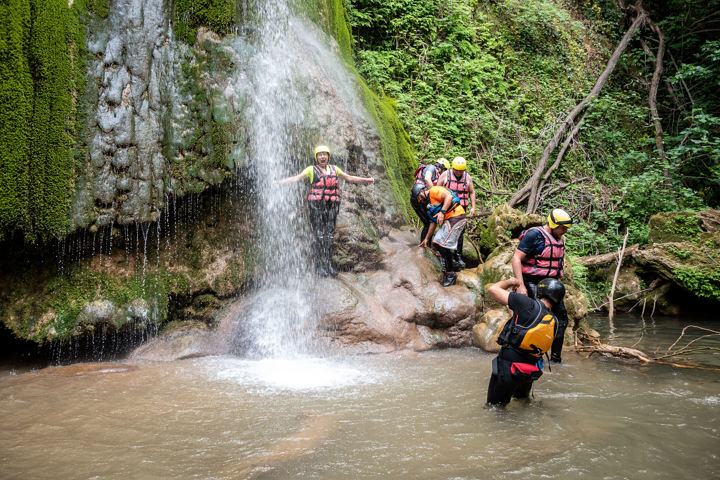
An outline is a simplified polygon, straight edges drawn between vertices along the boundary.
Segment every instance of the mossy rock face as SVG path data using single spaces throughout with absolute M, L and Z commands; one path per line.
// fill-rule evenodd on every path
M 649 243 L 683 242 L 696 239 L 703 232 L 701 220 L 695 213 L 689 212 L 671 212 L 667 213 L 659 213 L 651 216 L 648 225 L 648 239 Z
M 485 253 L 491 252 L 499 245 L 512 239 L 517 237 L 523 230 L 535 226 L 543 225 L 544 221 L 542 216 L 535 214 L 527 215 L 505 204 L 497 207 L 487 219 L 485 228 L 480 231 L 479 242 L 480 249 Z

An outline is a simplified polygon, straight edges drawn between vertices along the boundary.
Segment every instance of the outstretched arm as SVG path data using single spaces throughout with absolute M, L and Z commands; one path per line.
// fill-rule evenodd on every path
M 492 284 L 487 287 L 487 291 L 491 296 L 504 305 L 508 306 L 508 300 L 510 291 L 508 289 L 512 287 L 518 287 L 521 283 L 515 278 L 511 278 Z
M 294 183 L 299 182 L 303 180 L 303 178 L 306 178 L 304 172 L 302 172 L 296 175 L 273 181 L 274 184 L 279 184 Z
M 357 184 L 362 183 L 366 183 L 373 184 L 375 180 L 371 177 L 362 177 L 350 175 L 342 171 L 338 171 L 338 175 L 344 180 L 348 182 Z

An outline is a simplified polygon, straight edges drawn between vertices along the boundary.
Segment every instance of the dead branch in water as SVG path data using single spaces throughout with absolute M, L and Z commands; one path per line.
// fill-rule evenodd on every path
M 613 327 L 612 323 L 614 316 L 614 295 L 625 251 L 626 245 L 627 240 L 629 235 L 629 230 L 630 229 L 626 228 L 626 233 L 624 237 L 622 247 L 619 251 L 618 259 L 615 273 L 613 279 L 611 290 L 609 296 L 609 301 L 608 318 L 612 329 Z
M 697 347 L 689 348 L 693 343 L 704 338 L 720 335 L 720 332 L 705 328 L 692 325 L 688 325 L 683 330 L 678 339 L 667 349 L 665 354 L 653 356 L 634 348 L 623 347 L 606 344 L 584 333 L 576 334 L 576 339 L 575 348 L 577 352 L 583 353 L 587 353 L 585 358 L 589 358 L 596 353 L 607 356 L 628 360 L 638 360 L 644 364 L 657 364 L 673 366 L 679 368 L 688 368 L 715 371 L 720 371 L 720 367 L 712 367 L 664 361 L 664 359 L 690 354 L 702 351 L 720 351 L 719 347 Z M 679 350 L 671 351 L 674 346 L 679 342 L 689 328 L 696 328 L 713 333 L 701 336 L 691 341 Z M 582 342 L 588 343 L 578 343 L 578 339 Z

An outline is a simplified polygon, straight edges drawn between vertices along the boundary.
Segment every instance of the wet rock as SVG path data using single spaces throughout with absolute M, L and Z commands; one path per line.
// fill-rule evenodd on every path
M 103 60 L 104 65 L 109 66 L 115 64 L 121 64 L 122 62 L 123 43 L 121 37 L 113 37 L 107 42 L 105 50 L 105 54 Z
M 77 332 L 90 331 L 94 329 L 99 324 L 108 324 L 117 327 L 116 319 L 117 307 L 110 300 L 97 300 L 90 303 L 85 304 L 78 315 L 75 323 Z
M 115 196 L 117 178 L 109 169 L 105 169 L 96 181 L 96 198 L 104 204 L 108 205 L 112 203 Z
M 488 253 L 492 252 L 496 247 L 518 236 L 525 229 L 535 226 L 544 225 L 544 220 L 542 216 L 535 214 L 527 215 L 505 204 L 497 207 L 487 219 L 485 228 L 481 231 L 480 238 L 480 247 L 483 252 Z
M 510 312 L 504 307 L 488 310 L 481 318 L 478 324 L 473 327 L 472 334 L 473 345 L 489 352 L 497 352 L 501 349 L 497 341 L 498 336 L 506 322 L 510 317 Z

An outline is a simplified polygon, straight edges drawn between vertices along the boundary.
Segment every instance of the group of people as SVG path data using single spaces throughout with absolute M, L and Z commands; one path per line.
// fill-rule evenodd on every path
M 523 232 L 511 262 L 514 276 L 489 286 L 488 293 L 511 310 L 512 316 L 505 325 L 498 339 L 501 349 L 493 364 L 487 399 L 488 405 L 505 406 L 513 398 L 528 398 L 534 381 L 542 375 L 542 355 L 550 351 L 550 361 L 560 363 L 565 329 L 569 322 L 564 302 L 565 287 L 559 280 L 563 275 L 565 247 L 563 237 L 574 221 L 564 210 L 554 209 L 549 214 L 545 225 L 531 228 Z M 420 247 L 433 247 L 440 257 L 443 271 L 443 286 L 448 287 L 456 283 L 458 271 L 466 267 L 462 258 L 463 238 L 467 217 L 475 215 L 476 197 L 472 179 L 467 170 L 467 161 L 462 157 L 455 157 L 451 163 L 443 157 L 433 164 L 422 164 L 415 170 L 415 182 L 411 189 L 410 201 L 422 224 Z M 306 179 L 310 185 L 307 197 L 310 222 L 315 239 L 314 246 L 315 266 L 320 276 L 336 276 L 337 272 L 332 263 L 334 230 L 340 203 L 339 178 L 351 183 L 375 183 L 373 178 L 350 175 L 330 162 L 330 149 L 325 145 L 314 148 L 315 163 L 296 175 L 277 180 L 276 184 L 299 182 Z
M 420 248 L 431 246 L 439 253 L 444 277 L 442 283 L 444 287 L 455 285 L 457 278 L 457 272 L 465 267 L 462 255 L 464 232 L 468 216 L 475 216 L 476 196 L 471 176 L 467 171 L 467 161 L 462 157 L 455 157 L 451 164 L 446 158 L 440 158 L 435 164 L 421 165 L 415 170 L 415 181 L 411 190 L 410 201 L 422 224 Z

